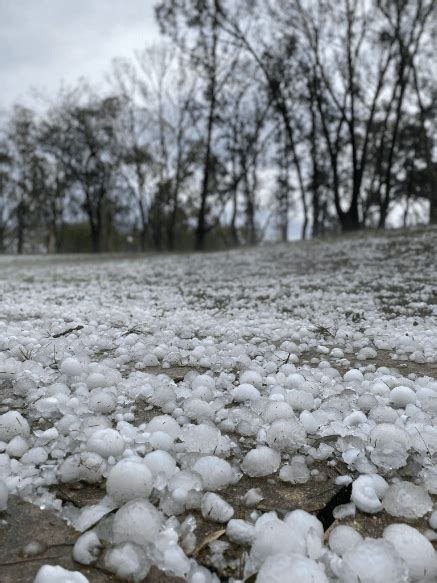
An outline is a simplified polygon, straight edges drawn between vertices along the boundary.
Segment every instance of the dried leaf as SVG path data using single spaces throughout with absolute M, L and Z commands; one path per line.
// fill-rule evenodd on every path
M 197 556 L 203 548 L 204 548 L 210 543 L 218 539 L 225 534 L 226 530 L 227 529 L 222 529 L 218 530 L 211 533 L 198 545 L 194 551 L 193 550 L 192 556 Z

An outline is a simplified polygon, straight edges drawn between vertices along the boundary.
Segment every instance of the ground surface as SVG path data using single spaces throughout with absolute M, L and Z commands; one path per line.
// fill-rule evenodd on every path
M 427 229 L 411 232 L 396 232 L 211 254 L 113 258 L 70 257 L 0 258 L 0 414 L 16 409 L 30 424 L 29 446 L 44 448 L 48 458 L 37 463 L 9 454 L 4 442 L 0 471 L 11 493 L 7 512 L 0 513 L 0 583 L 31 582 L 42 564 L 56 564 L 85 573 L 91 583 L 119 580 L 105 568 L 103 554 L 95 566 L 85 567 L 73 561 L 71 551 L 78 534 L 70 524 L 81 510 L 105 497 L 105 477 L 116 459 L 104 459 L 97 483 L 62 478 L 60 468 L 67 457 L 86 450 L 91 425 L 118 428 L 129 450 L 141 456 L 157 447 L 149 443 L 148 423 L 157 415 L 170 414 L 183 426 L 206 424 L 221 431 L 215 448 L 189 448 L 183 438 L 166 448 L 182 469 L 188 469 L 203 455 L 216 454 L 232 464 L 233 482 L 218 493 L 234 507 L 234 518 L 253 519 L 250 513 L 276 511 L 280 517 L 298 507 L 314 514 L 323 509 L 338 489 L 335 478 L 377 471 L 390 483 L 394 478 L 425 483 L 427 468 L 435 468 L 437 449 L 437 230 Z M 327 417 L 299 443 L 272 447 L 281 453 L 281 468 L 295 453 L 304 454 L 312 476 L 302 485 L 280 480 L 277 472 L 254 478 L 241 471 L 243 455 L 256 446 L 266 444 L 272 420 L 266 418 L 265 407 L 273 398 L 290 402 L 298 419 L 303 411 L 325 411 Z M 243 579 L 250 548 L 228 540 L 222 524 L 205 520 L 197 508 L 178 511 L 179 523 L 191 514 L 196 518 L 195 545 L 186 545 L 186 554 L 224 579 Z M 372 463 L 369 434 L 378 422 L 369 405 L 363 425 L 344 423 L 349 414 L 360 409 L 357 398 L 371 393 L 379 406 L 392 406 L 410 439 L 408 457 L 401 468 L 392 469 Z M 373 515 L 357 511 L 355 516 L 343 520 L 365 536 L 380 537 L 387 524 L 401 521 L 383 511 Z M 244 371 L 255 371 L 260 377 L 258 400 L 232 398 L 232 392 Z M 390 398 L 390 390 L 398 385 L 429 392 L 409 409 Z M 194 393 L 193 382 L 200 373 L 215 379 L 214 391 Z M 70 425 L 51 442 L 41 441 L 41 432 L 57 426 L 69 415 Z M 104 411 L 90 399 L 94 390 L 113 394 L 114 401 Z M 71 377 L 61 367 L 67 357 L 75 357 L 83 368 L 80 376 Z M 241 499 L 250 488 L 260 488 L 264 499 L 249 509 Z M 145 581 L 180 580 L 153 567 Z M 37 541 L 43 544 L 36 555 L 26 556 L 25 544 Z M 426 517 L 406 521 L 424 532 L 428 527 Z M 94 385 L 89 379 L 92 372 L 106 375 L 107 383 Z M 166 490 L 154 491 L 151 499 L 158 508 Z M 343 377 L 351 369 L 361 371 L 361 378 Z M 344 453 L 353 446 L 359 452 L 353 460 Z M 111 546 L 111 536 L 99 535 L 107 548 Z M 387 391 L 371 388 L 384 381 Z M 23 379 L 32 383 L 18 390 Z M 214 546 L 214 538 L 227 544 Z

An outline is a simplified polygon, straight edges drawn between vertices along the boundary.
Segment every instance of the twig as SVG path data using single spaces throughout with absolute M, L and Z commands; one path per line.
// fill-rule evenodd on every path
M 58 338 L 66 335 L 72 332 L 77 331 L 83 329 L 84 326 L 82 325 L 77 325 L 77 326 L 66 330 L 62 332 L 57 333 L 52 335 L 52 338 Z

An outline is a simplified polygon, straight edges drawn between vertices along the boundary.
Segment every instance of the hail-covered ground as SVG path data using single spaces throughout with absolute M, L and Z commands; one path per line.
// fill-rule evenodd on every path
M 0 581 L 45 583 L 119 581 L 255 581 L 259 583 L 391 583 L 436 581 L 437 491 L 437 230 L 427 229 L 209 254 L 113 258 L 1 258 L 0 263 L 0 545 Z

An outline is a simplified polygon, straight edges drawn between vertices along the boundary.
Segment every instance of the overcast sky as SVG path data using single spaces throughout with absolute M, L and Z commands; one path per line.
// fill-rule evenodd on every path
M 9 107 L 14 101 L 29 102 L 29 89 L 33 87 L 51 93 L 57 91 L 61 81 L 73 82 L 83 75 L 92 80 L 100 80 L 113 57 L 131 55 L 135 49 L 140 49 L 156 40 L 158 36 L 158 27 L 154 19 L 153 0 L 0 0 L 0 108 Z

